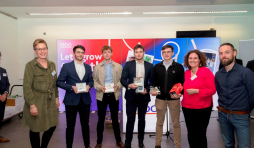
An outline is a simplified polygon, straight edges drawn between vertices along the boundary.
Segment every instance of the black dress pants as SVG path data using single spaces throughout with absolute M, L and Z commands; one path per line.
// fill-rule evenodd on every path
M 141 93 L 139 96 L 137 93 L 132 101 L 126 101 L 126 107 L 127 119 L 126 132 L 126 136 L 125 145 L 127 146 L 131 146 L 131 144 L 133 137 L 134 124 L 135 122 L 137 108 L 138 110 L 138 139 L 139 141 L 143 141 L 144 140 L 145 122 L 145 117 L 147 110 L 148 102 L 141 99 Z
M 118 120 L 119 102 L 118 100 L 116 101 L 114 93 L 105 93 L 103 96 L 103 97 L 102 101 L 97 100 L 98 115 L 97 132 L 97 144 L 101 144 L 103 139 L 103 135 L 104 127 L 105 117 L 107 109 L 108 104 L 109 106 L 109 107 L 111 115 L 112 123 L 115 137 L 116 141 L 117 142 L 121 142 L 120 129 L 119 123 Z
M 82 132 L 84 144 L 85 147 L 89 147 L 90 145 L 90 135 L 89 124 L 90 108 L 90 104 L 85 104 L 83 101 L 82 97 L 81 95 L 80 102 L 77 106 L 73 106 L 67 105 L 65 106 L 66 112 L 67 127 L 66 130 L 66 142 L 67 148 L 72 148 L 74 136 L 74 133 L 76 121 L 77 112 L 79 112 L 81 126 L 82 128 Z
M 3 102 L 0 101 L 0 128 L 1 128 L 3 117 L 4 119 L 5 108 L 6 104 L 6 100 Z
M 191 109 L 182 107 L 183 112 L 188 132 L 188 140 L 190 147 L 191 148 L 207 148 L 207 139 L 206 135 L 207 129 L 209 122 L 212 109 L 212 106 L 210 106 L 210 107 L 202 109 Z

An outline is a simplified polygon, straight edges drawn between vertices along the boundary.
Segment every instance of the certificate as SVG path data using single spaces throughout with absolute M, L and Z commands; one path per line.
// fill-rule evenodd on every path
M 76 86 L 78 93 L 82 93 L 86 92 L 86 83 L 85 82 L 83 83 L 76 83 Z
M 114 83 L 107 83 L 106 85 L 105 83 L 105 88 L 106 88 L 105 92 L 107 93 L 111 93 L 115 91 L 114 87 Z
M 136 93 L 144 92 L 144 78 L 142 77 L 134 77 L 134 82 L 133 80 L 134 84 L 138 85 L 138 88 L 136 88 Z
M 156 87 L 150 86 L 150 93 L 155 91 L 156 93 L 157 91 L 159 96 L 161 93 L 157 86 Z

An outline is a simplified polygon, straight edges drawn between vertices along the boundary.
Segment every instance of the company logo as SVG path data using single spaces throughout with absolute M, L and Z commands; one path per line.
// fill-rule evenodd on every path
M 71 48 L 72 46 L 72 44 L 70 43 L 60 43 L 60 47 L 63 48 Z

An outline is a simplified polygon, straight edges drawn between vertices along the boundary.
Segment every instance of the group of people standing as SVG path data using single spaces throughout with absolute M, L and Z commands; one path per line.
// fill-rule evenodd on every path
M 228 43 L 222 44 L 219 49 L 219 54 L 221 63 L 224 67 L 217 72 L 215 77 L 210 69 L 206 68 L 207 60 L 204 54 L 198 50 L 191 50 L 185 55 L 184 64 L 182 65 L 173 60 L 174 48 L 169 45 L 164 45 L 161 50 L 163 61 L 154 66 L 150 63 L 143 60 L 145 52 L 144 47 L 138 44 L 134 48 L 134 53 L 135 59 L 126 63 L 123 68 L 120 64 L 114 62 L 111 58 L 113 52 L 111 46 L 103 46 L 101 50 L 104 60 L 94 67 L 93 73 L 90 66 L 84 63 L 85 48 L 80 45 L 74 46 L 73 51 L 75 58 L 72 62 L 64 64 L 57 79 L 55 62 L 47 60 L 48 49 L 47 44 L 43 39 L 36 39 L 33 45 L 34 51 L 37 57 L 26 64 L 24 76 L 24 95 L 25 103 L 24 108 L 23 125 L 28 125 L 30 129 L 30 140 L 32 148 L 46 148 L 55 129 L 58 123 L 57 109 L 59 106 L 58 91 L 58 87 L 66 90 L 64 101 L 66 113 L 66 144 L 67 148 L 72 148 L 77 112 L 79 112 L 83 138 L 85 147 L 90 148 L 90 137 L 89 120 L 91 99 L 89 91 L 93 86 L 96 90 L 96 95 L 98 111 L 97 136 L 97 144 L 94 148 L 101 148 L 102 146 L 105 116 L 108 104 L 110 109 L 114 133 L 117 146 L 121 148 L 131 148 L 135 119 L 138 114 L 138 141 L 139 148 L 145 148 L 144 141 L 144 134 L 146 122 L 145 118 L 148 104 L 150 101 L 150 95 L 156 96 L 155 104 L 157 113 L 155 148 L 161 148 L 164 118 L 168 106 L 172 121 L 175 148 L 181 148 L 181 129 L 179 120 L 181 107 L 183 112 L 188 133 L 188 140 L 190 148 L 207 148 L 207 142 L 206 133 L 213 105 L 213 100 L 212 96 L 217 92 L 219 97 L 218 103 L 219 119 L 222 137 L 226 148 L 233 148 L 235 144 L 234 133 L 235 131 L 238 143 L 238 147 L 246 148 L 250 148 L 250 123 L 249 114 L 254 106 L 254 73 L 248 69 L 235 63 L 235 59 L 236 53 L 232 44 Z M 118 120 L 119 102 L 122 87 L 126 88 L 125 96 L 127 120 L 125 142 L 123 143 L 120 135 L 120 128 Z M 143 77 L 143 82 L 144 92 L 137 93 L 136 89 L 140 87 L 134 83 L 134 77 Z M 170 94 L 169 92 L 173 86 L 178 83 L 182 83 L 184 90 L 179 94 Z M 86 91 L 80 94 L 76 87 L 76 83 L 83 83 L 86 82 Z M 114 92 L 107 92 L 105 85 L 113 82 Z M 150 91 L 150 86 L 152 86 L 160 88 L 160 94 L 155 91 Z M 41 143 L 39 132 L 44 132 Z M 184 72 L 183 65 L 189 69 Z M 184 96 L 182 102 L 180 102 L 180 96 Z M 1 89 L 1 94 L 6 91 Z

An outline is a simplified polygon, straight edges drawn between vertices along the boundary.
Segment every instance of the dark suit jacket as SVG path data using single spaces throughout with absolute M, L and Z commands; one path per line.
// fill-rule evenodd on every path
M 74 106 L 79 104 L 80 100 L 81 94 L 77 94 L 72 90 L 72 86 L 76 86 L 76 83 L 80 83 L 85 82 L 87 83 L 85 84 L 90 86 L 90 88 L 92 87 L 94 82 L 92 77 L 92 73 L 91 66 L 88 65 L 84 63 L 85 71 L 85 77 L 84 75 L 82 82 L 80 79 L 76 71 L 74 61 L 70 62 L 65 64 L 64 63 L 59 76 L 57 80 L 56 85 L 61 88 L 66 90 L 65 96 L 64 99 L 64 104 L 66 105 L 70 105 Z M 85 104 L 89 104 L 91 103 L 91 99 L 89 91 L 88 93 L 82 93 L 82 97 Z
M 243 66 L 243 63 L 241 59 L 235 59 L 235 62 L 238 64 Z M 219 70 L 224 66 L 220 63 L 219 68 Z
M 126 100 L 128 101 L 132 101 L 135 95 L 135 89 L 129 89 L 128 91 L 128 85 L 132 83 L 133 83 L 133 78 L 136 77 L 136 60 L 132 60 L 134 61 L 127 62 L 124 67 L 122 73 L 121 79 L 120 81 L 122 85 L 126 88 L 125 97 Z M 145 72 L 144 85 L 145 89 L 146 87 L 147 93 L 144 95 L 140 95 L 144 100 L 149 102 L 150 100 L 150 96 L 149 91 L 150 93 L 150 87 L 152 78 L 153 68 L 153 64 L 152 64 L 148 62 L 144 61 Z
M 245 66 L 250 69 L 254 72 L 254 60 L 250 60 L 252 61 L 248 61 L 247 65 Z
M 3 94 L 6 90 L 9 94 L 9 90 L 10 84 L 8 78 L 8 76 L 6 70 L 0 67 L 0 94 Z

